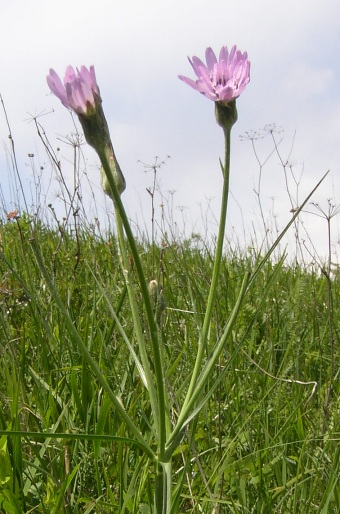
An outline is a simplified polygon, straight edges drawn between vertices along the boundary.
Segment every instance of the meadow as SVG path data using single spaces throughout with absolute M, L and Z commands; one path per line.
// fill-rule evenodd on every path
M 186 514 L 325 514 L 340 513 L 339 304 L 339 274 L 331 255 L 331 221 L 340 211 L 328 201 L 328 211 L 320 211 L 327 222 L 329 246 L 324 262 L 310 253 L 302 259 L 299 217 L 318 185 L 302 203 L 293 201 L 290 222 L 278 233 L 270 233 L 261 203 L 260 184 L 256 192 L 264 231 L 262 240 L 257 234 L 242 246 L 225 231 L 229 187 L 230 131 L 237 118 L 235 97 L 215 103 L 216 117 L 225 135 L 225 163 L 221 165 L 223 187 L 218 235 L 184 234 L 174 225 L 172 215 L 155 219 L 155 205 L 159 192 L 157 182 L 158 164 L 153 165 L 154 180 L 149 192 L 153 225 L 149 234 L 128 219 L 121 197 L 126 183 L 114 154 L 93 70 L 82 67 L 77 76 L 69 67 L 68 97 L 59 78 L 50 70 L 50 89 L 77 114 L 88 143 L 95 148 L 102 165 L 102 187 L 111 200 L 116 225 L 102 230 L 93 218 L 89 222 L 81 193 L 80 144 L 74 144 L 73 187 L 68 185 L 57 153 L 36 119 L 37 131 L 60 186 L 60 198 L 64 214 L 43 198 L 40 177 L 32 166 L 35 204 L 30 208 L 22 184 L 12 134 L 9 126 L 12 181 L 22 201 L 11 200 L 11 210 L 2 193 L 0 232 L 0 512 L 7 514 L 35 513 Z M 288 260 L 280 241 L 289 229 L 295 229 L 296 257 Z M 282 160 L 274 137 L 274 151 L 286 174 L 288 161 Z M 246 54 L 240 54 L 249 80 Z M 80 84 L 90 86 L 78 95 Z
M 38 248 L 45 267 L 75 327 L 102 373 L 148 441 L 152 444 L 153 432 L 149 400 L 136 365 L 117 325 L 118 318 L 130 340 L 134 339 L 130 307 L 114 234 L 96 235 L 90 227 L 45 226 L 43 222 L 24 213 L 2 222 L 0 233 L 1 404 L 0 423 L 2 431 L 22 432 L 20 436 L 1 436 L 0 510 L 7 513 L 37 512 L 50 513 L 150 513 L 154 475 L 147 455 L 132 443 L 128 428 L 117 414 L 107 394 L 89 368 L 71 335 L 62 312 L 47 288 L 32 247 Z M 178 490 L 178 512 L 287 513 L 336 513 L 340 511 L 339 408 L 339 314 L 338 277 L 299 265 L 268 261 L 254 283 L 206 387 L 216 383 L 214 391 L 199 415 L 187 426 L 181 443 L 173 456 L 173 481 Z M 166 304 L 160 326 L 173 419 L 185 393 L 197 350 L 198 332 L 206 306 L 213 263 L 213 249 L 196 236 L 178 241 L 164 233 L 159 245 L 143 239 L 138 242 L 138 248 L 147 276 L 162 282 Z M 209 349 L 217 342 L 235 302 L 245 273 L 256 266 L 262 256 L 255 252 L 237 251 L 227 247 L 222 262 L 209 336 Z

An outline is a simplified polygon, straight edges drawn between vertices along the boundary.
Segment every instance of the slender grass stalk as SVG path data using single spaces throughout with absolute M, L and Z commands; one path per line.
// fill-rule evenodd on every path
M 249 288 L 254 280 L 255 280 L 265 264 L 269 259 L 273 252 L 289 229 L 306 205 L 315 192 L 319 187 L 329 173 L 329 169 L 322 177 L 318 182 L 299 207 L 294 213 L 291 219 L 282 231 L 266 254 L 261 260 L 253 272 L 249 284 Z
M 134 445 L 142 449 L 149 458 L 154 459 L 155 457 L 153 452 L 150 452 L 149 446 L 139 440 L 126 437 L 106 434 L 85 434 L 68 432 L 70 433 L 56 432 L 37 432 L 25 431 L 11 430 L 10 432 L 5 430 L 0 430 L 0 435 L 10 435 L 11 437 L 26 438 L 27 440 L 44 439 L 50 438 L 51 439 L 62 439 L 80 441 L 91 441 L 95 442 L 106 441 L 112 441 Z

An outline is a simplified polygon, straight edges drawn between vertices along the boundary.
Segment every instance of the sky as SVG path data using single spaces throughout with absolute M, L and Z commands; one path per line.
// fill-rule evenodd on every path
M 73 149 L 67 140 L 79 126 L 56 97 L 50 94 L 46 81 L 48 70 L 53 67 L 62 77 L 67 66 L 94 65 L 114 148 L 127 182 L 123 198 L 128 213 L 141 230 L 151 228 L 151 198 L 146 189 L 153 186 L 153 173 L 143 166 L 165 161 L 156 173 L 160 192 L 155 195 L 156 221 L 161 223 L 161 202 L 167 216 L 172 216 L 178 233 L 210 235 L 216 233 L 222 183 L 219 161 L 224 151 L 223 133 L 214 119 L 214 104 L 179 80 L 177 75 L 194 76 L 186 56 L 196 55 L 203 59 L 206 47 L 210 46 L 218 53 L 222 45 L 247 51 L 251 66 L 251 81 L 237 102 L 238 120 L 232 131 L 231 191 L 228 212 L 228 240 L 246 247 L 261 242 L 265 225 L 271 238 L 291 219 L 290 209 L 302 201 L 327 170 L 331 171 L 312 199 L 327 215 L 330 203 L 336 206 L 340 201 L 340 68 L 340 2 L 336 0 L 287 0 L 280 2 L 273 0 L 174 0 L 170 2 L 151 0 L 98 0 L 94 3 L 86 0 L 29 0 L 0 0 L 0 91 L 10 124 L 20 174 L 28 204 L 45 198 L 58 210 L 60 180 L 54 175 L 32 119 L 36 116 L 61 161 L 66 182 L 72 187 L 73 173 Z M 83 145 L 82 189 L 89 218 L 98 217 L 104 225 L 111 208 L 110 200 L 101 192 L 97 158 L 93 150 Z M 14 192 L 14 182 L 9 154 L 10 144 L 5 115 L 0 111 L 0 180 L 3 210 L 16 209 L 18 199 Z M 310 204 L 300 220 L 301 239 L 314 246 L 322 258 L 327 254 L 327 220 Z M 339 252 L 339 215 L 331 219 L 332 237 L 332 260 L 337 263 Z M 295 250 L 294 229 L 286 243 L 292 256 Z M 279 143 L 279 155 L 274 152 L 272 134 Z M 264 213 L 262 222 L 259 200 Z M 285 174 L 282 162 L 288 163 Z M 42 196 L 36 199 L 37 188 Z

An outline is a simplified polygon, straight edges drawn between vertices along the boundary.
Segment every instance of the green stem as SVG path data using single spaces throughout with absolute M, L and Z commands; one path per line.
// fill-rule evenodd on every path
M 171 457 L 168 462 L 164 463 L 160 463 L 156 464 L 155 494 L 155 502 L 154 509 L 156 514 L 170 514 L 172 506 L 172 468 Z
M 158 433 L 160 429 L 159 425 L 159 408 L 156 391 L 146 347 L 146 344 L 140 319 L 134 286 L 132 282 L 129 259 L 126 251 L 123 228 L 121 220 L 120 214 L 116 209 L 116 221 L 117 233 L 119 244 L 121 263 L 127 289 L 128 293 L 130 306 L 137 340 L 147 387 L 150 397 L 151 408 L 154 416 L 154 421 L 156 425 L 156 433 Z
M 230 123 L 225 123 L 223 127 L 225 139 L 225 163 L 222 167 L 223 179 L 223 185 L 220 220 L 218 236 L 214 261 L 212 278 L 205 315 L 198 345 L 198 349 L 194 368 L 189 386 L 176 426 L 180 427 L 188 414 L 188 405 L 192 404 L 191 399 L 197 386 L 197 380 L 200 374 L 203 357 L 206 349 L 208 337 L 215 300 L 218 282 L 223 249 L 226 223 L 229 188 L 230 160 L 230 140 L 231 130 L 234 120 Z
M 153 405 L 158 439 L 158 457 L 161 462 L 164 458 L 166 437 L 166 417 L 171 415 L 166 410 L 167 402 L 165 398 L 166 393 L 164 373 L 159 344 L 158 329 L 155 320 L 147 285 L 144 274 L 137 246 L 123 205 L 114 178 L 104 147 L 97 147 L 96 150 L 100 159 L 108 181 L 110 186 L 115 207 L 117 221 L 118 235 L 120 242 L 121 250 L 124 249 L 125 242 L 123 232 L 119 226 L 123 226 L 128 241 L 140 286 L 147 318 L 153 355 L 153 361 L 156 384 L 156 391 L 158 406 Z M 128 271 L 127 262 L 126 266 L 123 270 L 126 279 Z M 131 283 L 128 279 L 127 286 Z

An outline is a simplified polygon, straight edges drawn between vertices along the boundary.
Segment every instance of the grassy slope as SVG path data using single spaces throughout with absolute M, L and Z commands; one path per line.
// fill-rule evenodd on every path
M 30 243 L 32 236 L 38 242 L 47 268 L 81 336 L 109 382 L 147 438 L 153 440 L 148 399 L 135 366 L 110 314 L 103 288 L 131 340 L 133 327 L 114 239 L 95 238 L 86 228 L 75 238 L 66 232 L 55 232 L 38 223 L 32 228 L 25 219 L 18 219 L 0 227 L 0 357 L 0 429 L 70 434 L 69 438 L 0 438 L 0 496 L 4 512 L 137 512 L 148 512 L 153 478 L 146 457 L 133 446 L 116 442 L 73 438 L 74 433 L 128 435 L 124 426 L 68 336 L 64 320 L 50 296 L 35 262 Z M 254 319 L 262 292 L 274 265 L 268 265 L 254 286 L 240 317 L 232 340 L 228 341 L 215 375 L 224 372 L 224 377 L 198 421 L 192 424 L 174 461 L 176 483 L 182 484 L 179 512 L 194 512 L 287 513 L 340 512 L 339 459 L 339 385 L 338 374 L 339 340 L 338 335 L 339 317 L 338 278 L 328 282 L 326 277 L 297 267 L 283 267 L 279 272 L 267 298 Z M 193 365 L 200 324 L 207 296 L 212 264 L 209 250 L 198 250 L 194 240 L 152 249 L 149 244 L 141 244 L 140 251 L 150 278 L 158 278 L 163 282 L 167 305 L 162 328 L 166 347 L 167 369 L 175 416 Z M 254 257 L 230 254 L 223 262 L 218 296 L 210 338 L 213 347 L 235 300 L 245 271 L 253 264 Z M 330 342 L 330 320 L 335 330 L 335 365 L 332 381 L 332 346 Z M 333 320 L 329 318 L 329 284 L 332 288 Z M 249 323 L 253 323 L 250 337 L 242 338 Z M 151 271 L 155 261 L 157 272 Z

